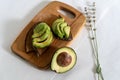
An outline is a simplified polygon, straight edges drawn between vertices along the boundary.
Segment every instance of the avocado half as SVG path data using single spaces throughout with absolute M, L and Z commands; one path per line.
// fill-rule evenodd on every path
M 68 71 L 73 68 L 76 63 L 77 59 L 76 53 L 75 52 L 72 48 L 68 47 L 61 47 L 63 48 L 59 48 L 55 53 L 52 59 L 51 65 L 51 69 L 56 72 L 59 73 L 63 73 Z

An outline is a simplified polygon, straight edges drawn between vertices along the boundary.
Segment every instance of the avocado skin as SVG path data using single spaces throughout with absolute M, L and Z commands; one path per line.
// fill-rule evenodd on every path
M 62 47 L 56 50 L 53 56 L 51 64 L 51 70 L 52 70 L 59 74 L 60 74 L 70 71 L 75 65 L 77 61 L 77 56 L 75 51 L 73 51 L 75 50 L 70 47 L 65 47 L 67 46 L 63 47 Z M 68 49 L 72 51 L 74 55 L 74 62 L 72 66 L 67 70 L 65 70 L 61 72 L 56 72 L 57 71 L 53 69 L 54 63 L 53 59 L 55 56 L 57 51 L 61 50 L 59 49 Z M 57 57 L 59 55 L 58 53 Z M 59 66 L 58 63 L 57 65 Z M 57 58 L 56 57 L 56 59 L 57 59 Z M 64 68 L 64 67 L 63 66 L 63 68 Z

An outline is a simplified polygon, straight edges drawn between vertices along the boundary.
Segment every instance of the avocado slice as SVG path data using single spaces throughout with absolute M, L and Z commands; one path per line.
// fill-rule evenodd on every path
M 64 22 L 64 19 L 62 18 L 58 18 L 60 19 L 55 20 L 52 25 L 52 29 L 55 34 L 56 34 L 56 27 L 59 22 Z
M 56 36 L 58 34 L 56 30 L 57 30 L 57 26 L 59 22 L 57 22 L 52 26 L 52 30 Z
M 73 68 L 76 63 L 77 57 L 75 52 L 72 48 L 68 47 L 61 47 L 63 48 L 59 48 L 55 53 L 53 56 L 51 64 L 51 68 L 52 70 L 57 72 L 58 73 L 63 73 L 68 71 Z
M 34 28 L 32 38 L 32 45 L 37 48 L 44 48 L 50 45 L 53 40 L 53 36 L 52 32 L 50 28 L 46 23 L 42 22 L 43 23 L 40 23 Z
M 41 42 L 46 40 L 50 34 L 50 30 L 46 30 L 44 34 L 41 36 L 33 39 L 33 41 L 37 42 Z
M 65 38 L 68 39 L 70 35 L 70 26 L 65 26 L 64 28 Z
M 48 37 L 45 41 L 41 42 L 36 42 L 38 41 L 34 40 L 35 39 L 37 38 L 35 38 L 33 39 L 33 45 L 34 46 L 37 48 L 44 48 L 48 46 L 52 43 L 53 39 L 53 35 L 51 31 Z
M 38 33 L 43 30 L 45 26 L 44 27 L 45 23 L 38 23 L 34 29 L 33 31 L 34 33 Z
M 47 29 L 49 29 L 49 27 L 46 23 L 42 22 L 43 23 L 40 23 L 34 28 L 32 38 L 40 37 L 43 33 L 44 34 Z
M 60 22 L 64 22 L 64 18 L 58 18 L 60 19 L 56 19 L 53 23 L 52 25 L 53 27 L 56 23 Z
M 67 26 L 67 23 L 62 23 L 60 26 L 60 30 L 64 35 L 64 27 Z
M 67 26 L 67 22 L 64 21 L 64 18 L 60 18 L 56 20 L 55 20 L 52 25 L 52 29 L 55 35 L 61 39 L 67 40 L 68 38 L 69 40 L 70 34 L 70 26 Z
M 62 40 L 64 36 L 64 32 L 63 34 L 60 29 L 60 24 L 61 26 L 62 22 L 59 22 L 56 27 L 56 32 L 59 38 L 60 37 Z

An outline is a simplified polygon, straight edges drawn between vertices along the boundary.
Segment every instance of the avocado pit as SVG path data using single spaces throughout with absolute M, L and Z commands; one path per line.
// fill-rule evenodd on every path
M 63 52 L 59 54 L 57 58 L 57 64 L 60 66 L 64 67 L 68 66 L 71 62 L 72 61 L 72 57 L 66 52 Z

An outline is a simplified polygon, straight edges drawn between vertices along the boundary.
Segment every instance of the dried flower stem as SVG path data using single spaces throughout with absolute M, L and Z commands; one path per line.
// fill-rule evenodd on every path
M 91 43 L 92 48 L 93 50 L 93 54 L 95 58 L 96 70 L 96 72 L 98 76 L 98 80 L 104 80 L 102 73 L 102 72 L 99 60 L 98 53 L 98 46 L 97 42 L 96 29 L 95 25 L 96 19 L 96 15 L 95 17 L 96 10 L 95 3 L 94 1 L 92 5 L 87 5 L 89 6 L 85 7 L 85 12 L 87 20 L 86 25 L 89 35 Z

